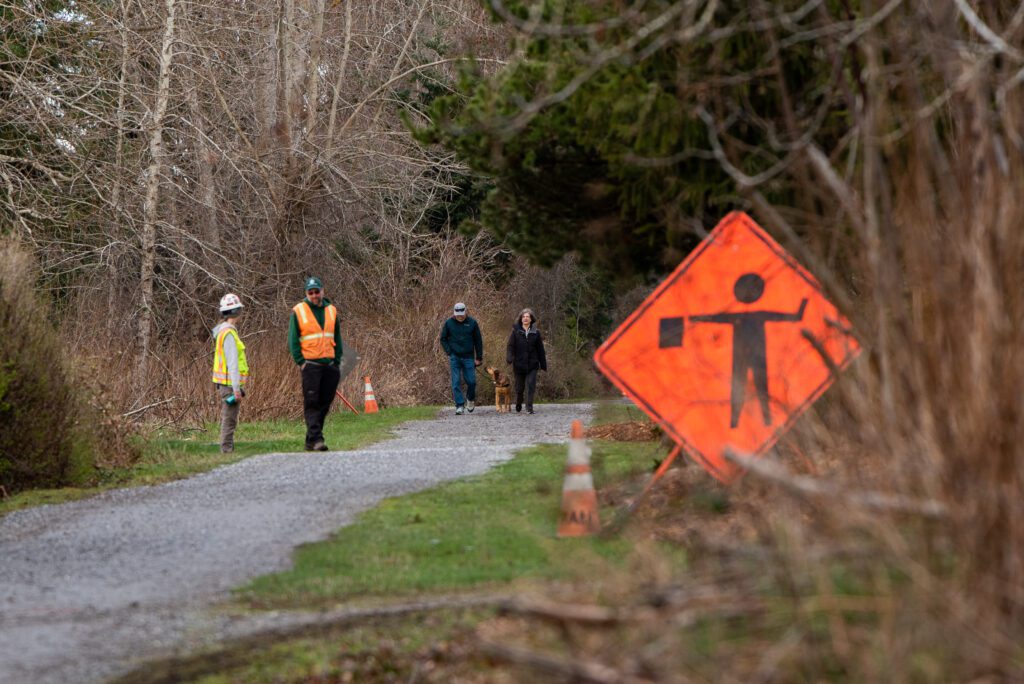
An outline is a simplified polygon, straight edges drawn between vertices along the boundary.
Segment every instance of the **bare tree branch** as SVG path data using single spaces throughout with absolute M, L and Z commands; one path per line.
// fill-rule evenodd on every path
M 867 510 L 887 513 L 916 515 L 927 518 L 943 519 L 949 514 L 946 505 L 936 500 L 915 500 L 907 497 L 876 492 L 866 492 L 850 491 L 832 483 L 805 476 L 791 474 L 776 464 L 766 459 L 759 459 L 727 449 L 723 454 L 726 460 L 739 466 L 760 478 L 778 485 L 793 493 L 816 499 L 828 499 L 830 503 L 841 501 L 851 506 Z

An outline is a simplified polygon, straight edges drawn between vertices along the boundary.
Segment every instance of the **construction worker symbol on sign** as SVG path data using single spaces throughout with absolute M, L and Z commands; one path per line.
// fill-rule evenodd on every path
M 735 212 L 728 215 L 602 344 L 593 357 L 603 373 L 693 457 L 721 481 L 730 482 L 741 470 L 725 456 L 729 451 L 755 457 L 765 454 L 861 351 L 848 322 L 809 273 L 745 213 Z
M 727 324 L 733 326 L 730 428 L 737 428 L 745 398 L 748 374 L 752 377 L 761 408 L 764 425 L 772 425 L 768 379 L 765 324 L 777 322 L 797 322 L 802 320 L 808 302 L 807 298 L 803 298 L 797 311 L 793 313 L 770 311 L 725 312 L 689 316 L 690 323 L 708 323 Z M 745 304 L 751 304 L 759 300 L 764 292 L 765 280 L 757 273 L 746 273 L 736 279 L 733 290 L 736 299 Z M 660 324 L 659 348 L 683 346 L 684 317 L 662 318 Z

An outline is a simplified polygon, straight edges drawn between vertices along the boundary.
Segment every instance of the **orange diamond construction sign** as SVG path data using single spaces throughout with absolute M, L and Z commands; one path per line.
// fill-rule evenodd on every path
M 761 456 L 832 383 L 837 373 L 850 364 L 861 351 L 848 322 L 828 300 L 817 281 L 744 212 L 732 212 L 713 231 L 598 349 L 594 360 L 605 375 L 720 481 L 731 482 L 740 470 L 722 456 L 727 448 L 746 455 Z

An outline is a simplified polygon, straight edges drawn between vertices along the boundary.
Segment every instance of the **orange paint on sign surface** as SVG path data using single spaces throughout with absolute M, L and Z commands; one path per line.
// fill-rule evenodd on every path
M 748 455 L 762 455 L 833 382 L 835 372 L 847 366 L 860 351 L 848 322 L 826 298 L 816 280 L 746 214 L 733 211 L 715 229 L 599 348 L 594 359 L 603 373 L 718 479 L 729 483 L 739 471 L 722 457 L 726 447 Z

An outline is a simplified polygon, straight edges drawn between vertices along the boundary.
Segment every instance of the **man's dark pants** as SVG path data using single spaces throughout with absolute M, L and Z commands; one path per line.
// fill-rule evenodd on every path
M 316 442 L 323 442 L 323 426 L 332 403 L 340 380 L 340 369 L 336 366 L 307 362 L 301 370 L 304 411 L 304 416 L 307 427 L 305 442 L 306 448 L 312 448 Z

